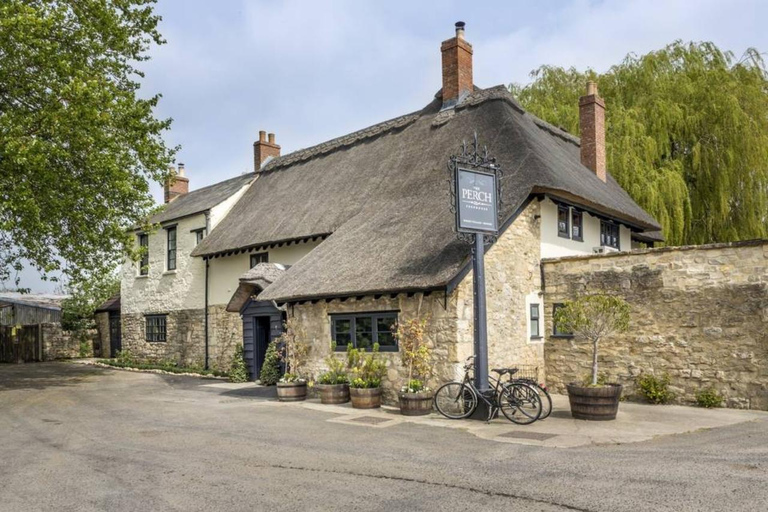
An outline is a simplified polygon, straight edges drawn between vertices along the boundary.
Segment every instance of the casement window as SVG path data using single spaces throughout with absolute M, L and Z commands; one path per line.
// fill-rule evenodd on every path
M 565 238 L 570 238 L 569 229 L 569 208 L 565 206 L 558 205 L 558 236 Z
M 191 231 L 194 233 L 195 237 L 195 245 L 197 245 L 202 242 L 205 237 L 206 232 L 205 228 L 201 228 Z
M 167 338 L 166 337 L 166 315 L 147 315 L 145 318 L 145 338 L 147 342 L 165 342 Z
M 540 338 L 540 304 L 530 304 L 530 338 L 535 339 Z
M 166 270 L 170 271 L 176 269 L 176 264 L 177 232 L 176 227 L 166 228 L 167 238 L 167 266 Z
M 149 260 L 148 243 L 149 239 L 148 234 L 144 233 L 138 235 L 138 239 L 139 245 L 142 249 L 143 253 L 139 262 L 139 275 L 144 276 L 148 275 L 149 265 Z
M 601 245 L 620 249 L 620 244 L 619 225 L 604 221 L 601 221 L 601 228 L 600 235 Z
M 378 342 L 380 351 L 397 351 L 398 347 L 393 333 L 397 319 L 397 312 L 387 312 L 383 313 L 370 313 L 350 315 L 331 315 L 331 335 L 336 345 L 336 351 L 346 351 L 349 345 L 358 349 L 371 350 L 374 344 Z
M 583 242 L 583 212 L 577 210 L 572 208 L 571 213 L 571 220 L 572 224 L 571 228 L 572 240 Z
M 572 337 L 573 333 L 566 330 L 560 326 L 556 320 L 556 312 L 565 305 L 561 303 L 553 304 L 553 336 L 558 337 Z
M 269 260 L 268 256 L 268 252 L 264 252 L 260 253 L 250 254 L 250 268 L 254 267 L 260 263 L 268 263 Z

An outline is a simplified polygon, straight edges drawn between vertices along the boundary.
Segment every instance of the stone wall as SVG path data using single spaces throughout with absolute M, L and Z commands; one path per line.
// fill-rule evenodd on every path
M 447 298 L 442 292 L 423 294 L 355 298 L 288 306 L 288 316 L 297 319 L 313 346 L 306 374 L 316 378 L 326 367 L 323 359 L 331 353 L 331 332 L 330 315 L 337 313 L 388 311 L 399 311 L 399 321 L 420 318 L 428 320 L 425 335 L 428 346 L 432 348 L 435 374 L 430 384 L 433 388 L 447 381 L 462 378 L 464 360 L 473 353 L 473 278 L 471 270 Z M 539 367 L 543 371 L 543 343 L 529 340 L 525 298 L 532 294 L 536 297 L 540 286 L 538 203 L 532 203 L 515 221 L 488 251 L 485 258 L 489 357 L 490 366 L 520 364 L 528 364 Z M 381 353 L 389 368 L 383 384 L 386 402 L 396 401 L 396 392 L 405 382 L 404 369 L 399 365 L 399 353 Z
M 173 361 L 184 366 L 203 366 L 205 357 L 205 320 L 204 309 L 195 309 L 170 311 L 166 313 L 166 342 L 147 342 L 145 334 L 145 316 L 141 314 L 125 314 L 121 315 L 122 348 L 129 351 L 133 356 L 150 361 Z M 209 311 L 209 364 L 212 369 L 228 370 L 238 343 L 242 343 L 242 323 L 238 314 L 225 312 L 225 306 L 210 306 Z
M 99 312 L 94 315 L 94 320 L 96 325 L 97 335 L 96 342 L 94 345 L 94 355 L 99 357 L 106 358 L 110 358 L 110 346 L 109 312 Z
M 98 343 L 98 330 L 92 329 L 79 333 L 63 330 L 60 323 L 40 323 L 43 349 L 43 360 L 48 361 L 52 360 L 76 358 L 81 356 L 80 349 L 80 344 L 81 338 L 84 338 L 90 348 Z M 83 354 L 88 356 L 93 354 Z
M 599 366 L 611 379 L 625 385 L 629 396 L 636 395 L 635 382 L 640 373 L 669 374 L 677 403 L 692 403 L 699 389 L 712 386 L 724 396 L 729 407 L 768 409 L 768 241 L 674 248 L 651 249 L 627 253 L 545 260 L 543 264 L 545 280 L 545 333 L 552 333 L 552 305 L 588 293 L 612 293 L 624 297 L 632 307 L 630 332 L 603 341 L 600 351 Z M 580 380 L 588 373 L 591 364 L 589 343 L 549 335 L 544 348 L 548 382 L 556 391 L 563 392 L 565 383 Z

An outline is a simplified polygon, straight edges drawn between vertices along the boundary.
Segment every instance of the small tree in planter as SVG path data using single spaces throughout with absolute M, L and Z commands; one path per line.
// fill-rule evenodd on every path
M 399 398 L 401 414 L 410 416 L 430 414 L 432 407 L 432 392 L 427 386 L 427 382 L 432 372 L 432 367 L 430 363 L 431 351 L 424 341 L 424 334 L 427 321 L 423 320 L 413 319 L 396 324 L 394 334 L 400 348 L 400 360 L 407 373 L 406 384 L 400 388 Z
M 324 359 L 328 370 L 321 374 L 318 379 L 318 388 L 322 404 L 336 404 L 345 403 L 350 400 L 349 381 L 348 373 L 350 366 L 349 355 L 350 349 L 348 348 L 346 361 L 340 359 L 335 355 L 336 343 L 331 343 L 331 353 Z
M 381 381 L 387 369 L 379 354 L 379 344 L 375 343 L 371 352 L 354 348 L 348 350 L 351 379 L 350 384 L 350 395 L 353 407 L 364 409 L 381 407 Z
M 277 385 L 278 397 L 279 401 L 298 401 L 306 399 L 307 389 L 307 381 L 300 373 L 304 366 L 310 351 L 310 345 L 306 340 L 306 332 L 297 323 L 294 318 L 285 321 L 283 334 L 274 341 L 279 348 L 280 359 L 285 363 L 285 373 Z
M 598 294 L 583 296 L 576 300 L 567 302 L 555 312 L 554 321 L 563 331 L 572 333 L 579 340 L 589 341 L 592 345 L 592 367 L 590 384 L 586 385 L 573 383 L 567 385 L 572 415 L 576 419 L 599 420 L 611 420 L 616 418 L 622 388 L 620 384 L 599 385 L 598 380 L 598 350 L 600 341 L 615 334 L 627 331 L 629 327 L 630 307 L 625 300 L 616 296 Z

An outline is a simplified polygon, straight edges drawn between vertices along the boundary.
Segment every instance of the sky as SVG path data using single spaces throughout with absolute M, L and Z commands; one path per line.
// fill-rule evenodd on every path
M 163 18 L 159 28 L 168 43 L 151 49 L 151 60 L 140 65 L 145 74 L 142 95 L 162 94 L 156 116 L 174 120 L 166 142 L 181 146 L 176 162 L 183 162 L 193 190 L 253 169 L 253 143 L 261 129 L 275 134 L 283 155 L 418 109 L 428 104 L 441 86 L 440 42 L 454 36 L 454 22 L 466 21 L 466 38 L 474 47 L 474 81 L 478 87 L 530 82 L 529 73 L 543 64 L 604 71 L 630 53 L 644 54 L 676 40 L 711 41 L 739 56 L 750 46 L 768 53 L 768 31 L 763 27 L 768 16 L 768 2 L 757 0 L 713 1 L 709 0 L 539 1 L 405 1 L 315 0 L 295 1 L 257 0 L 159 0 L 156 10 Z M 52 291 L 56 284 L 41 281 L 33 269 L 21 273 L 21 286 L 40 292 Z M 157 202 L 162 201 L 162 188 L 157 184 L 152 189 Z

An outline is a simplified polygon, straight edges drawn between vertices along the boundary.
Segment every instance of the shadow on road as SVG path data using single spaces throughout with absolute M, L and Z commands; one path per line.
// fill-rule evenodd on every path
M 40 390 L 52 387 L 72 386 L 83 382 L 104 372 L 103 369 L 77 364 L 62 364 L 58 362 L 31 363 L 15 364 L 6 363 L 0 364 L 0 391 L 7 390 L 14 390 L 33 389 Z

